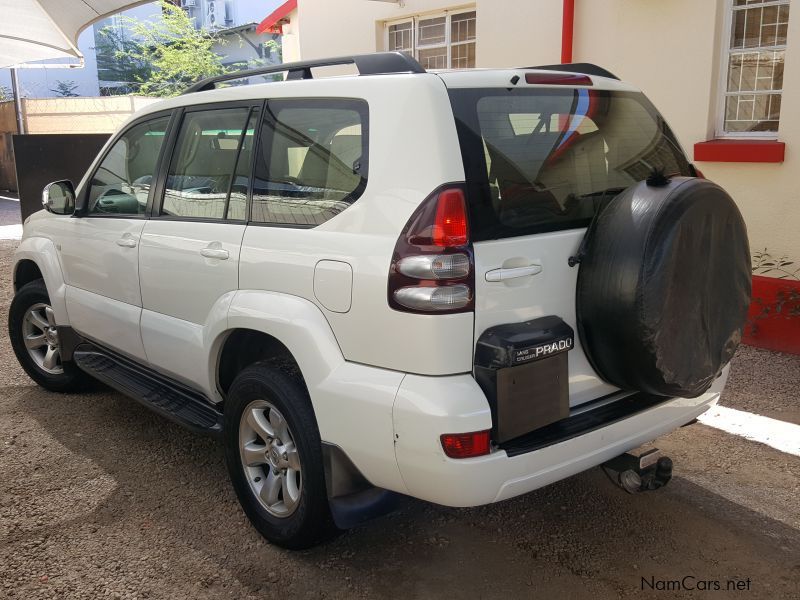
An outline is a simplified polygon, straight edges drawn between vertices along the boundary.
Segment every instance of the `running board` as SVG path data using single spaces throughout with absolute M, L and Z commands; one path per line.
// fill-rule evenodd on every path
M 102 382 L 130 397 L 165 417 L 193 431 L 212 435 L 217 437 L 222 433 L 223 414 L 205 396 L 189 388 L 115 353 L 88 342 L 83 342 L 74 349 L 72 359 L 77 366 Z

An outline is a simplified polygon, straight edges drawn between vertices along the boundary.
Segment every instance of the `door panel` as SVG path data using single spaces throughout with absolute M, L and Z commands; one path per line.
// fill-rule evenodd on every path
M 490 325 L 514 323 L 551 315 L 560 317 L 576 330 L 576 286 L 579 267 L 569 267 L 569 256 L 575 256 L 589 224 L 617 194 L 653 173 L 691 175 L 690 165 L 661 116 L 641 93 L 559 86 L 545 87 L 521 85 L 512 89 L 500 88 L 450 89 L 450 98 L 459 127 L 459 139 L 464 163 L 470 210 L 470 235 L 474 242 L 476 266 L 476 341 Z M 616 391 L 594 372 L 576 335 L 574 348 L 568 353 L 570 405 L 574 406 Z
M 69 285 L 135 306 L 141 306 L 141 297 L 138 276 L 138 242 L 145 223 L 143 219 L 101 218 L 72 218 L 63 224 L 60 242 L 65 281 Z
M 582 229 L 520 237 L 474 244 L 476 265 L 475 324 L 476 341 L 487 328 L 501 324 L 522 322 L 547 315 L 558 315 L 575 330 L 575 346 L 568 354 L 570 402 L 572 406 L 615 392 L 616 388 L 599 379 L 586 358 L 577 333 L 577 321 L 574 301 L 578 269 L 567 267 L 568 258 L 574 255 L 586 231 Z M 487 281 L 486 273 L 494 273 L 499 268 L 513 277 L 497 281 Z M 537 267 L 523 270 L 522 267 Z
M 145 227 L 140 246 L 140 273 L 143 307 L 148 310 L 197 324 L 205 323 L 209 313 L 219 298 L 227 292 L 237 289 L 239 255 L 245 224 L 208 223 L 159 220 L 150 220 Z
M 115 300 L 75 287 L 68 286 L 66 290 L 66 301 L 72 327 L 78 332 L 131 357 L 144 362 L 147 358 L 139 331 L 140 316 L 142 311 L 140 307 Z
M 120 134 L 104 155 L 81 195 L 84 201 L 80 212 L 83 216 L 65 220 L 55 240 L 60 251 L 63 271 L 67 286 L 67 308 L 73 325 L 77 331 L 113 349 L 141 360 L 146 358 L 139 331 L 142 302 L 139 283 L 139 243 L 146 220 L 147 205 L 151 194 L 151 184 L 172 114 L 163 113 L 133 124 Z
M 80 333 L 116 350 L 135 358 L 144 359 L 145 355 L 139 332 L 139 319 L 142 304 L 139 285 L 138 246 L 145 220 L 139 219 L 85 217 L 65 220 L 58 236 L 62 266 L 67 287 L 67 309 L 73 327 Z

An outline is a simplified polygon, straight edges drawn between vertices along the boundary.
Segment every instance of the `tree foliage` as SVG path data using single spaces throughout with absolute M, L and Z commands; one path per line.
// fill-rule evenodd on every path
M 177 95 L 198 80 L 225 72 L 221 57 L 212 51 L 213 44 L 221 42 L 212 32 L 196 28 L 183 10 L 165 1 L 161 0 L 162 15 L 160 19 L 152 21 L 140 21 L 125 16 L 123 29 L 130 34 L 115 33 L 113 28 L 104 28 L 101 32 L 102 42 L 97 45 L 106 44 L 111 50 L 106 53 L 116 61 L 120 70 L 128 75 L 119 81 L 133 80 L 138 87 L 137 92 L 147 95 L 164 97 Z
M 76 97 L 80 95 L 74 91 L 78 88 L 77 82 L 70 80 L 56 80 L 56 88 L 51 88 L 50 91 L 61 97 Z
M 116 84 L 115 90 L 122 94 L 139 92 L 141 86 L 150 79 L 152 71 L 152 65 L 143 57 L 140 45 L 130 34 L 128 27 L 107 26 L 99 31 L 95 50 L 97 63 L 98 77 L 101 82 L 112 82 Z

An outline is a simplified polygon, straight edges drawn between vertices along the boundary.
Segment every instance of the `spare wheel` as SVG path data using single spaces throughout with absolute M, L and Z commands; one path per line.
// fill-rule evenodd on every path
M 744 221 L 733 200 L 722 188 L 705 179 L 680 177 L 651 184 L 639 182 L 618 195 L 605 207 L 590 227 L 582 248 L 577 285 L 578 328 L 584 350 L 597 373 L 608 382 L 626 390 L 637 390 L 659 395 L 694 397 L 706 391 L 731 359 L 741 339 L 751 293 L 751 273 L 750 254 Z

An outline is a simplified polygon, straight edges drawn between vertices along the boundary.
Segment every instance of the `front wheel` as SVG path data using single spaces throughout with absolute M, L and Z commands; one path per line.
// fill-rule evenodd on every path
M 18 290 L 13 299 L 9 311 L 9 335 L 13 349 L 20 364 L 29 376 L 40 386 L 51 391 L 60 392 L 77 391 L 86 387 L 91 378 L 71 362 L 62 361 L 60 340 L 48 293 L 43 280 L 39 279 L 28 283 Z
M 299 379 L 268 363 L 261 362 L 246 368 L 234 380 L 226 400 L 225 421 L 225 446 L 226 460 L 231 480 L 243 509 L 254 526 L 271 543 L 291 549 L 300 549 L 312 546 L 332 536 L 336 531 L 330 514 L 325 483 L 321 442 L 315 418 L 305 386 Z

